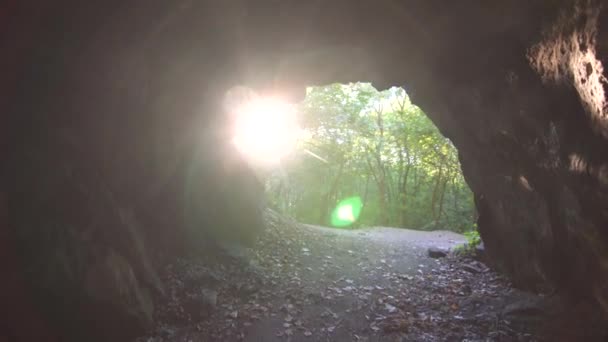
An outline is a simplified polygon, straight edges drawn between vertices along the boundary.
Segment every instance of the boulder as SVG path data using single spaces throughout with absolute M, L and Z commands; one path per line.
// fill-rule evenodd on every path
M 164 292 L 148 250 L 143 228 L 137 221 L 132 211 L 118 203 L 106 183 L 78 161 L 82 160 L 70 144 L 62 143 L 62 154 L 48 154 L 49 150 L 54 150 L 53 145 L 39 146 L 31 154 L 19 156 L 12 160 L 21 172 L 10 174 L 14 193 L 11 203 L 14 209 L 9 217 L 14 236 L 13 244 L 18 247 L 18 258 L 24 280 L 32 297 L 40 300 L 35 304 L 41 311 L 45 321 L 58 328 L 61 336 L 67 339 L 106 340 L 132 338 L 152 327 L 154 306 L 152 296 Z M 54 165 L 49 163 L 49 157 L 54 161 Z
M 442 258 L 447 256 L 447 251 L 444 250 L 436 247 L 431 247 L 427 249 L 427 255 L 432 258 Z

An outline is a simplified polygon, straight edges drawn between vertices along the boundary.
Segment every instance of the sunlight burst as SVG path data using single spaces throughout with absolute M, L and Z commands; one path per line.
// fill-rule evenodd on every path
M 275 164 L 292 151 L 300 132 L 295 116 L 293 106 L 276 98 L 258 98 L 242 105 L 236 109 L 235 132 L 233 141 L 240 152 L 255 162 L 266 164 Z

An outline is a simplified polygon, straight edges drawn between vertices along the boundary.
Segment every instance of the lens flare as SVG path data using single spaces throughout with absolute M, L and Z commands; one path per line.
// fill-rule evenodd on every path
M 360 197 L 357 196 L 344 199 L 340 201 L 332 213 L 331 220 L 331 225 L 335 227 L 346 227 L 351 225 L 357 221 L 361 212 L 363 205 L 362 201 Z
M 353 213 L 353 209 L 352 205 L 348 204 L 342 206 L 338 208 L 337 217 L 340 220 L 349 222 L 353 222 L 355 221 Z
M 235 110 L 235 131 L 233 141 L 239 151 L 255 162 L 266 164 L 275 164 L 292 151 L 300 132 L 295 116 L 295 112 L 292 105 L 275 98 L 260 98 L 244 104 Z

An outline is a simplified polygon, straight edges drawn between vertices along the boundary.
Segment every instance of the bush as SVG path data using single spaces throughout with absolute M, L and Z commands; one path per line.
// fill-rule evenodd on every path
M 467 241 L 465 244 L 457 246 L 454 251 L 459 254 L 463 254 L 468 255 L 474 253 L 477 246 L 479 246 L 482 241 L 478 231 L 477 230 L 477 226 L 475 223 L 473 226 L 473 230 L 468 231 L 464 233 L 465 238 L 466 236 Z

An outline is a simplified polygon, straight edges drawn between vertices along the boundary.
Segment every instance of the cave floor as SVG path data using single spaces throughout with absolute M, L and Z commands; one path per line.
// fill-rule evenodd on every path
M 382 227 L 356 230 L 348 230 L 302 225 L 269 213 L 269 227 L 252 250 L 234 252 L 220 260 L 180 260 L 167 266 L 164 278 L 167 293 L 158 304 L 156 330 L 137 341 L 434 341 L 539 341 L 537 334 L 544 312 L 544 298 L 513 289 L 507 280 L 477 261 L 452 256 L 436 259 L 427 256 L 428 247 L 450 248 L 465 241 L 464 236 L 444 231 L 426 232 Z

